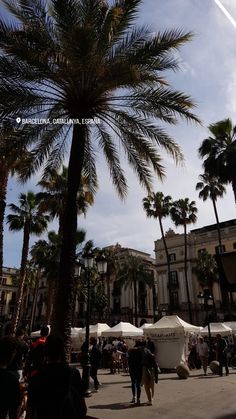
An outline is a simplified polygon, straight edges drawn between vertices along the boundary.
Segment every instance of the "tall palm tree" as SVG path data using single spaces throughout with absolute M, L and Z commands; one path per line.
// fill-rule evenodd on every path
M 222 183 L 231 183 L 233 190 L 235 201 L 236 203 L 236 128 L 229 118 L 215 123 L 209 126 L 210 136 L 203 141 L 199 149 L 199 154 L 202 159 L 204 159 L 203 164 L 206 173 L 209 173 L 209 175 L 218 177 Z
M 17 114 L 22 118 L 38 117 L 48 119 L 45 124 L 25 124 L 22 130 L 21 141 L 31 146 L 31 155 L 21 170 L 23 179 L 29 177 L 44 164 L 44 176 L 48 169 L 58 169 L 68 150 L 68 190 L 65 206 L 59 285 L 56 297 L 53 331 L 63 337 L 67 354 L 70 348 L 70 333 L 75 255 L 75 237 L 77 229 L 77 194 L 81 184 L 82 175 L 87 175 L 93 186 L 97 180 L 95 157 L 98 150 L 104 153 L 112 181 L 120 197 L 124 198 L 127 193 L 127 182 L 120 163 L 120 153 L 124 154 L 141 183 L 150 192 L 153 170 L 160 179 L 164 177 L 164 169 L 161 163 L 160 149 L 165 149 L 177 162 L 182 159 L 181 149 L 163 128 L 156 125 L 156 120 L 169 124 L 177 123 L 179 116 L 189 121 L 199 121 L 191 111 L 193 104 L 191 98 L 181 92 L 170 88 L 163 71 L 178 69 L 174 52 L 192 38 L 191 34 L 177 29 L 154 34 L 145 27 L 136 28 L 134 22 L 142 0 L 116 0 L 112 3 L 99 0 L 30 0 L 19 2 L 11 0 L 1 0 L 14 18 L 14 22 L 0 20 L 0 75 L 3 82 L 0 87 L 0 116 Z
M 49 212 L 53 219 L 54 217 L 58 217 L 59 221 L 59 234 L 61 234 L 63 230 L 63 223 L 64 209 L 66 200 L 67 190 L 67 185 L 68 169 L 63 165 L 61 172 L 54 170 L 49 170 L 44 179 L 43 179 L 37 184 L 46 191 L 45 192 L 41 192 L 36 195 L 40 201 L 40 206 L 43 211 Z M 97 189 L 95 184 L 91 191 L 87 189 L 91 186 L 87 178 L 83 176 L 81 180 L 80 188 L 77 194 L 77 208 L 78 214 L 86 214 L 89 205 L 92 205 L 94 202 L 94 196 Z
M 192 271 L 196 276 L 200 285 L 203 289 L 207 287 L 209 289 L 214 301 L 213 288 L 213 283 L 217 281 L 218 281 L 219 277 L 218 270 L 215 258 L 206 251 L 202 252 L 201 252 L 192 269 Z
M 219 180 L 219 178 L 215 177 L 212 176 L 207 173 L 199 175 L 199 177 L 201 181 L 196 184 L 196 190 L 200 190 L 199 194 L 199 198 L 203 199 L 203 201 L 206 201 L 209 197 L 212 201 L 217 225 L 218 238 L 219 244 L 219 248 L 222 249 L 222 243 L 220 227 L 219 219 L 217 210 L 216 203 L 218 197 L 223 197 L 223 196 L 226 192 L 226 190 L 224 186 Z
M 168 279 L 169 299 L 169 313 L 172 314 L 172 303 L 171 282 L 170 265 L 169 254 L 162 222 L 163 218 L 167 217 L 170 213 L 171 203 L 172 205 L 172 200 L 171 196 L 166 196 L 161 192 L 153 193 L 143 199 L 143 207 L 146 212 L 147 217 L 153 217 L 154 219 L 158 219 L 165 251 L 167 264 Z
M 12 327 L 13 333 L 15 333 L 19 318 L 22 302 L 24 289 L 26 270 L 29 248 L 30 235 L 34 234 L 38 236 L 42 234 L 46 230 L 49 219 L 47 215 L 42 214 L 39 210 L 38 205 L 36 201 L 36 195 L 30 191 L 26 194 L 21 193 L 19 197 L 19 206 L 10 203 L 9 207 L 13 214 L 8 214 L 7 218 L 7 222 L 9 225 L 9 229 L 14 232 L 18 231 L 23 230 L 23 242 L 21 259 L 19 283 L 17 293 L 17 303 L 15 306 L 12 321 Z
M 188 280 L 187 251 L 187 226 L 197 221 L 197 210 L 195 201 L 189 201 L 189 198 L 181 199 L 174 202 L 170 212 L 171 213 L 171 217 L 173 221 L 176 226 L 184 226 L 184 264 L 185 280 L 188 306 L 189 318 L 190 323 L 192 323 L 192 314 L 190 297 Z
M 138 256 L 128 255 L 119 259 L 118 262 L 117 276 L 120 286 L 124 286 L 125 288 L 130 287 L 133 289 L 134 303 L 134 312 L 135 326 L 138 327 L 138 283 L 142 282 L 152 288 L 153 282 L 153 276 L 148 269 L 147 264 Z
M 3 256 L 3 243 L 4 223 L 6 204 L 6 198 L 8 182 L 10 176 L 17 172 L 17 168 L 18 168 L 24 154 L 25 152 L 24 147 L 16 141 L 16 134 L 14 128 L 14 124 L 9 120 L 4 120 L 0 125 L 0 286 L 2 278 Z

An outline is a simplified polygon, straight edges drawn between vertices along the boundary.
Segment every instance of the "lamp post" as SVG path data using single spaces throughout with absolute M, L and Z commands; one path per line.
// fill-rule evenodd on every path
M 101 275 L 107 272 L 107 261 L 104 255 L 102 255 L 96 258 L 92 252 L 89 252 L 83 255 L 83 263 L 82 267 L 84 268 L 85 273 L 87 296 L 87 300 L 86 323 L 86 327 L 85 342 L 84 346 L 85 350 L 85 355 L 83 365 L 83 369 L 82 378 L 84 390 L 84 394 L 87 398 L 91 395 L 91 391 L 89 390 L 90 368 L 91 367 L 90 362 L 89 344 L 90 342 L 90 305 L 91 277 L 92 271 L 96 268 L 97 272 Z M 81 272 L 81 264 L 80 266 L 80 274 Z
M 205 311 L 207 315 L 206 321 L 207 319 L 208 333 L 209 344 L 210 354 L 210 359 L 212 356 L 211 335 L 209 313 L 209 311 L 213 305 L 213 298 L 211 294 L 209 289 L 204 289 L 203 294 L 201 291 L 197 296 L 199 304 Z
M 163 317 L 167 315 L 167 312 L 165 308 L 162 308 L 161 311 L 161 316 Z

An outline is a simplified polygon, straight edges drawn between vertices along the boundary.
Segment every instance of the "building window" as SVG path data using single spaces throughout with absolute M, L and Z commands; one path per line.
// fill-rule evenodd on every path
M 234 242 L 233 245 L 233 249 L 236 249 L 236 242 Z
M 179 306 L 179 302 L 178 291 L 174 290 L 176 291 L 171 291 L 171 299 L 172 307 L 174 308 L 178 308 Z
M 171 271 L 170 273 L 170 277 L 171 287 L 178 287 L 178 272 L 176 271 Z
M 120 314 L 121 309 L 120 304 L 120 298 L 114 298 L 113 303 L 113 313 L 116 314 Z
M 8 278 L 4 277 L 2 279 L 2 285 L 6 285 L 7 281 L 7 279 Z
M 169 262 L 173 262 L 176 261 L 176 254 L 175 253 L 171 253 L 170 255 L 169 253 Z
M 218 254 L 226 252 L 225 251 L 225 245 L 220 245 L 222 246 L 216 246 L 215 249 L 215 253 Z
M 112 293 L 113 297 L 119 297 L 121 294 L 121 287 L 118 281 L 114 281 L 113 285 L 113 289 Z
M 198 249 L 198 256 L 201 256 L 199 255 L 206 252 L 206 248 L 201 248 L 203 249 Z

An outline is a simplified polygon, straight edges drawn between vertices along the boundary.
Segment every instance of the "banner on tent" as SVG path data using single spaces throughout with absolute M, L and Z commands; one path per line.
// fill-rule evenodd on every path
M 181 340 L 183 340 L 183 333 L 179 332 L 172 332 L 168 333 L 148 333 L 148 336 L 152 339 L 154 339 L 158 341 L 159 342 L 177 342 Z

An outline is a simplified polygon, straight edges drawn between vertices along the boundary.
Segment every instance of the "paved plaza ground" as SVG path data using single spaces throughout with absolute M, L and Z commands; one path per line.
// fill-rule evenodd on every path
M 109 370 L 100 370 L 99 376 L 99 380 L 103 384 L 98 393 L 93 393 L 91 398 L 86 399 L 88 408 L 88 414 L 93 417 L 100 419 L 151 419 L 155 418 L 166 419 L 198 419 L 202 418 L 207 419 L 236 419 L 236 369 L 231 369 L 229 376 L 220 377 L 210 373 L 206 376 L 202 375 L 200 370 L 192 371 L 190 377 L 186 380 L 180 380 L 175 373 L 159 374 L 159 384 L 155 386 L 155 396 L 152 407 L 146 404 L 146 393 L 142 387 L 141 402 L 140 406 L 133 405 L 129 403 L 132 397 L 131 392 L 129 375 L 121 373 L 113 375 L 109 374 Z

